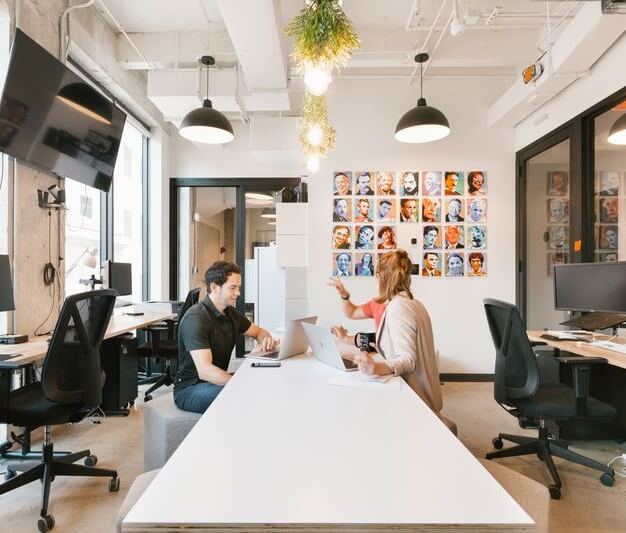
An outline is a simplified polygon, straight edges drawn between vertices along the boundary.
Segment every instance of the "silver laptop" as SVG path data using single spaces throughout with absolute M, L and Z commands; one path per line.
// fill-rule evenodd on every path
M 358 370 L 358 366 L 348 358 L 343 357 L 329 328 L 327 327 L 317 326 L 304 323 L 302 326 L 310 344 L 314 357 L 320 361 L 344 371 L 353 371 Z
M 278 350 L 270 351 L 255 351 L 244 355 L 248 358 L 267 360 L 273 360 L 277 361 L 301 354 L 307 351 L 309 344 L 307 337 L 302 328 L 302 324 L 315 324 L 317 321 L 317 316 L 312 316 L 288 321 L 286 331 Z

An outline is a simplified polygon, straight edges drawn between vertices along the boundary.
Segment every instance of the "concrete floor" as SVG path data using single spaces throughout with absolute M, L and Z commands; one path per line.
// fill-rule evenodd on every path
M 81 424 L 52 429 L 56 448 L 76 451 L 89 447 L 99 458 L 98 466 L 116 468 L 121 478 L 121 490 L 117 493 L 109 493 L 107 479 L 85 478 L 57 478 L 52 485 L 50 509 L 56 520 L 55 532 L 111 532 L 115 530 L 117 512 L 128 489 L 135 477 L 143 471 L 143 433 L 142 404 L 140 400 L 128 418 L 109 417 L 100 425 Z M 551 530 L 559 532 L 609 532 L 626 531 L 626 480 L 617 476 L 614 487 L 601 486 L 597 472 L 556 459 L 563 482 L 562 500 L 551 502 Z M 499 432 L 533 435 L 532 431 L 521 431 L 515 420 L 493 401 L 491 383 L 448 383 L 444 385 L 445 415 L 457 422 L 460 440 L 476 455 L 482 458 L 491 448 L 491 440 Z M 16 533 L 36 531 L 36 523 L 39 511 L 40 483 L 34 483 L 0 497 L 0 531 Z M 542 483 L 550 482 L 547 470 L 535 456 L 501 459 L 500 463 Z M 604 442 L 578 443 L 572 448 L 605 463 L 626 451 L 626 446 Z M 0 471 L 5 471 L 5 462 L 0 460 Z

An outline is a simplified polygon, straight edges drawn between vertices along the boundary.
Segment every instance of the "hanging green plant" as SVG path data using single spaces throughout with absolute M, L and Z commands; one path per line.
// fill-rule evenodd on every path
M 285 29 L 285 35 L 295 38 L 294 49 L 291 55 L 294 61 L 303 69 L 306 62 L 315 65 L 325 63 L 331 68 L 342 66 L 348 61 L 354 51 L 360 47 L 360 42 L 350 21 L 339 4 L 337 0 L 311 0 Z
M 299 136 L 298 141 L 300 147 L 306 155 L 313 155 L 324 156 L 329 151 L 335 149 L 336 135 L 336 130 L 328 123 L 327 108 L 327 102 L 325 97 L 306 94 L 302 109 L 302 114 L 299 123 Z

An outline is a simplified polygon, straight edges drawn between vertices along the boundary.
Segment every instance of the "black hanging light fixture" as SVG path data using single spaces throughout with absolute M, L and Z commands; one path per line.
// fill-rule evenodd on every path
M 207 68 L 206 98 L 202 106 L 191 111 L 183 118 L 179 130 L 180 134 L 185 138 L 195 142 L 211 144 L 222 144 L 230 142 L 234 139 L 234 135 L 232 126 L 229 120 L 220 112 L 212 108 L 212 103 L 209 98 L 209 67 L 215 64 L 215 59 L 211 56 L 202 56 L 199 62 Z
M 101 123 L 110 124 L 112 119 L 112 107 L 111 103 L 97 91 L 84 82 L 73 82 L 62 87 L 56 97 L 69 106 Z
M 395 132 L 395 139 L 401 142 L 410 143 L 423 143 L 438 140 L 447 136 L 450 132 L 449 122 L 444 114 L 436 108 L 427 105 L 426 100 L 422 95 L 423 81 L 423 65 L 429 58 L 428 53 L 420 53 L 415 56 L 415 61 L 420 64 L 420 98 L 418 99 L 417 106 L 405 113 L 398 122 Z

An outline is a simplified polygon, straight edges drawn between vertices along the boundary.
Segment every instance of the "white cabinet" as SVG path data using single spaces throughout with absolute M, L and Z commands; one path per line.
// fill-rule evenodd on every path
M 277 222 L 276 226 L 277 260 L 278 265 L 282 267 L 304 267 L 308 266 L 308 204 L 304 203 L 278 203 L 276 206 Z

